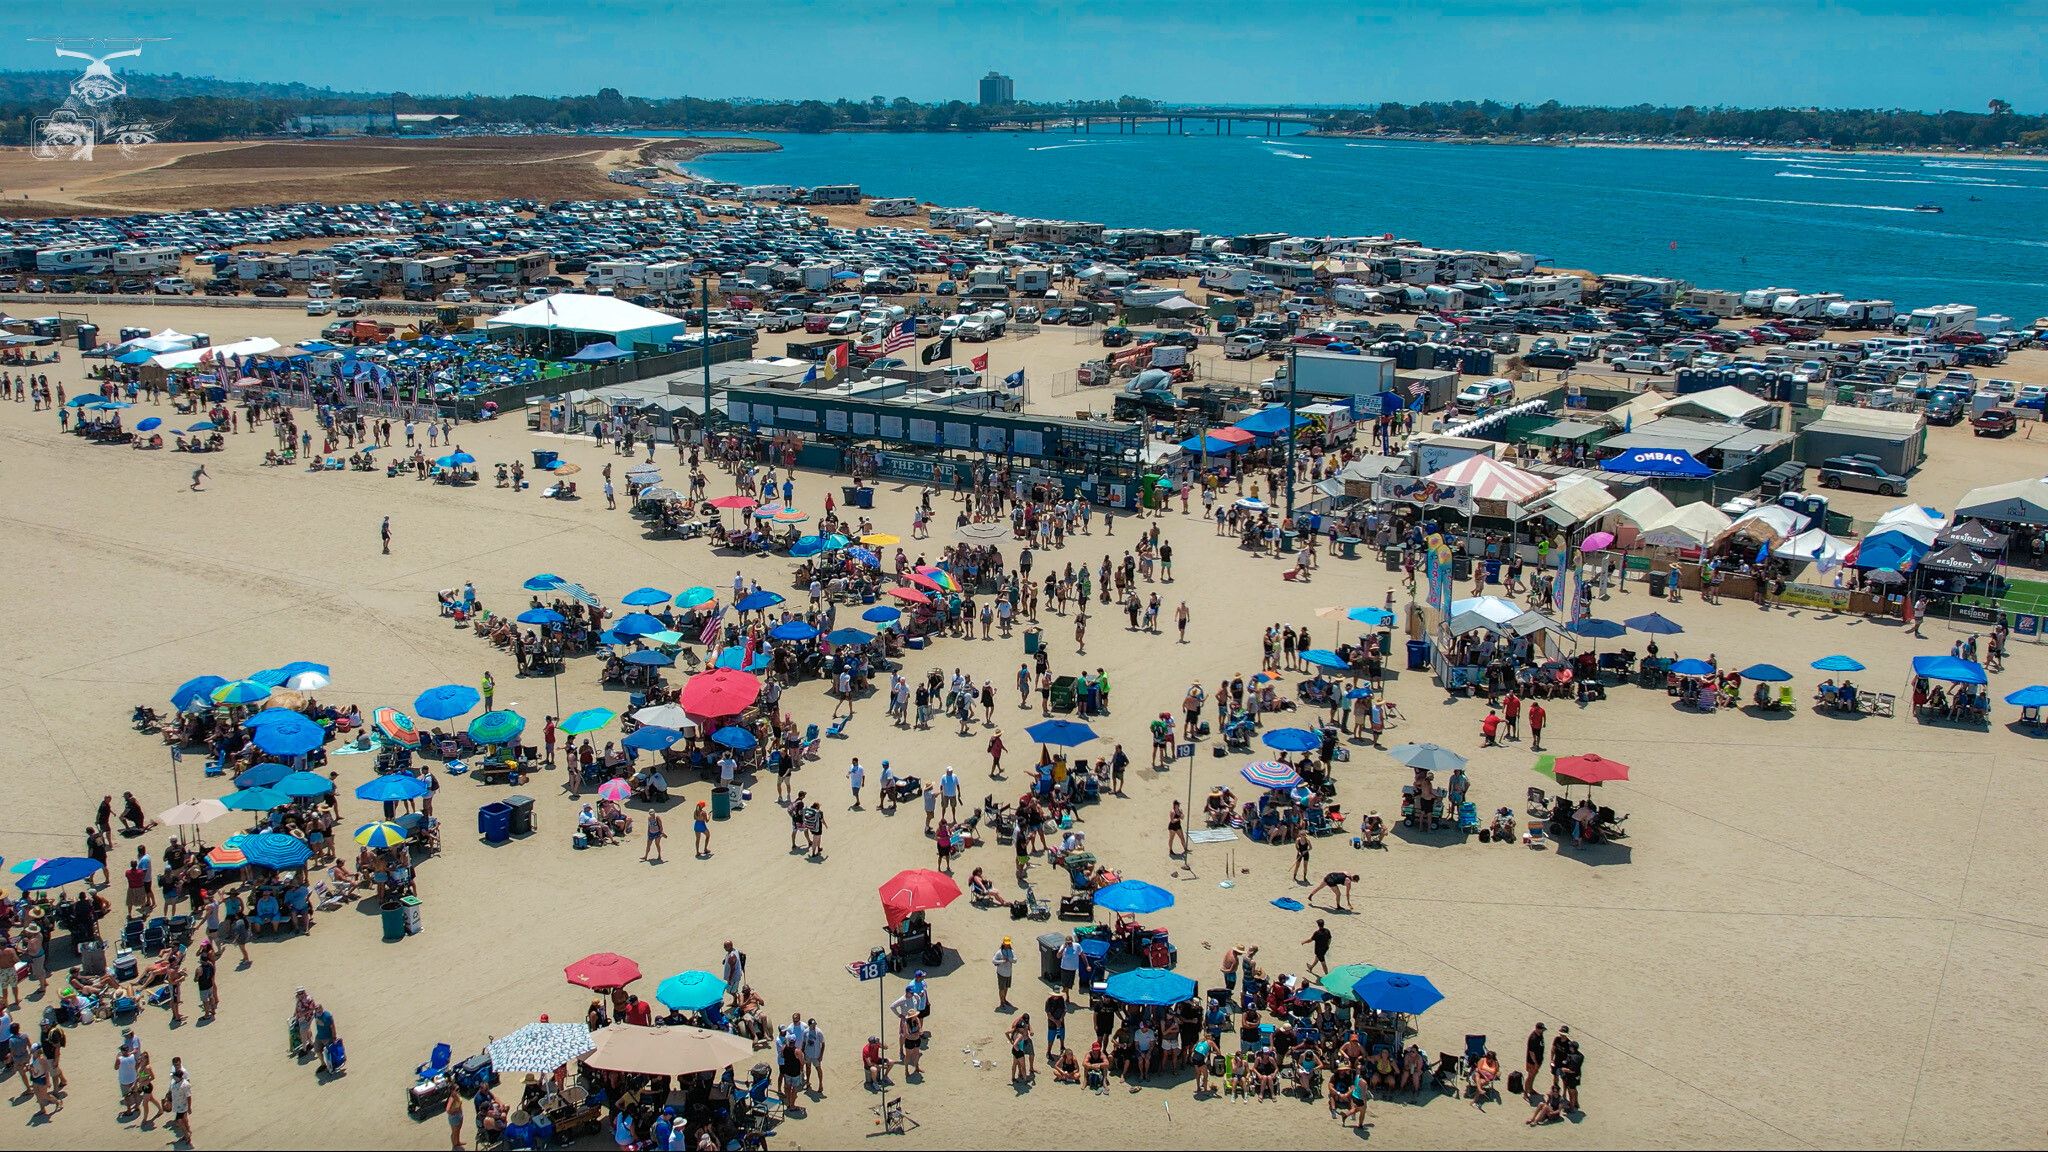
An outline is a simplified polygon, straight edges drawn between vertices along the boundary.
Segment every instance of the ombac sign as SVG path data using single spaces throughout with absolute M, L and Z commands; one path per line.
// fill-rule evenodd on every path
M 1657 476 L 1691 478 L 1705 478 L 1712 475 L 1712 471 L 1684 450 L 1661 448 L 1638 448 L 1627 450 L 1600 463 L 1600 467 L 1611 472 Z

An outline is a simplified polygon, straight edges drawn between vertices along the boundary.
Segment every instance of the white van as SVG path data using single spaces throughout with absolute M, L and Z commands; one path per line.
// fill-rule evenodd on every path
M 836 312 L 826 329 L 827 334 L 842 335 L 857 332 L 861 325 L 861 314 L 853 309 Z
M 1514 384 L 1505 378 L 1492 378 L 1467 384 L 1456 394 L 1454 405 L 1459 412 L 1471 414 L 1514 400 Z

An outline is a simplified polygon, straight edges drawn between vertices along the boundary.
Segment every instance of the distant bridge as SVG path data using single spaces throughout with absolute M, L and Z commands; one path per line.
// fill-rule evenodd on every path
M 1269 134 L 1278 135 L 1286 124 L 1314 124 L 1321 114 L 1297 109 L 1175 108 L 1145 113 L 1075 114 L 1050 112 L 1032 115 L 1014 115 L 997 122 L 997 126 L 1012 126 L 1041 131 L 1073 131 L 1091 135 L 1095 124 L 1118 134 L 1136 133 L 1143 124 L 1162 124 L 1167 134 L 1189 135 L 1188 121 L 1196 122 L 1196 134 L 1231 135 L 1239 123 L 1261 128 Z

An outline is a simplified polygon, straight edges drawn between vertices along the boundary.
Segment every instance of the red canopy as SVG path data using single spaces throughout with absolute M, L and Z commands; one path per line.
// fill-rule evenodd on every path
M 565 967 L 565 975 L 569 983 L 593 989 L 606 989 L 623 987 L 641 978 L 642 972 L 634 961 L 614 953 L 596 953 Z
M 679 702 L 686 713 L 692 716 L 718 718 L 738 715 L 758 699 L 763 687 L 758 677 L 750 673 L 735 670 L 719 669 L 692 677 L 680 692 Z
M 899 586 L 886 589 L 886 594 L 911 603 L 924 604 L 929 604 L 931 599 L 927 594 L 914 588 Z
M 710 500 L 709 504 L 715 508 L 724 509 L 749 509 L 756 506 L 756 501 L 751 498 L 739 495 L 729 495 Z
M 1209 430 L 1208 435 L 1216 439 L 1234 443 L 1249 443 L 1256 440 L 1256 436 L 1252 433 L 1237 427 L 1224 427 Z
M 1630 769 L 1628 765 L 1607 759 L 1594 753 L 1557 759 L 1554 763 L 1554 774 L 1559 781 L 1591 785 L 1613 780 L 1628 780 Z
M 927 869 L 906 869 L 880 886 L 878 892 L 891 926 L 899 923 L 913 912 L 945 907 L 962 894 L 957 884 L 950 876 Z

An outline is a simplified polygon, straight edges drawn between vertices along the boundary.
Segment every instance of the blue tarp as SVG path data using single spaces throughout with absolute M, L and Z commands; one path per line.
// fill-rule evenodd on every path
M 1181 442 L 1180 446 L 1183 451 L 1194 454 L 1223 455 L 1237 451 L 1246 446 L 1242 443 L 1225 440 L 1205 434 Z
M 1600 463 L 1600 468 L 1611 472 L 1665 477 L 1704 478 L 1713 475 L 1712 471 L 1684 450 L 1668 448 L 1639 448 L 1625 451 Z
M 1969 685 L 1984 685 L 1988 682 L 1982 664 L 1950 656 L 1920 656 L 1913 659 L 1912 664 L 1914 676 Z
M 1310 423 L 1308 418 L 1292 412 L 1283 405 L 1274 405 L 1240 420 L 1233 426 L 1262 438 L 1275 436 L 1291 427 L 1299 427 Z

